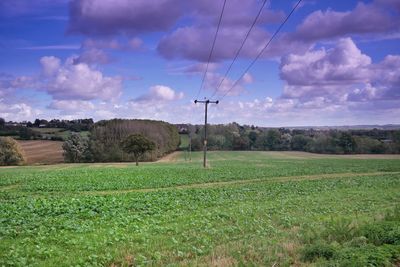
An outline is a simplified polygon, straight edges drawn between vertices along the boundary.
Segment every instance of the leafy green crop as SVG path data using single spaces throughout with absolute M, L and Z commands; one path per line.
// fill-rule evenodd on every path
M 79 266 L 130 265 L 242 265 L 280 265 L 307 264 L 322 257 L 325 261 L 346 262 L 356 249 L 361 262 L 373 246 L 379 246 L 377 262 L 394 263 L 398 257 L 393 246 L 398 246 L 398 224 L 395 216 L 389 221 L 381 219 L 383 212 L 393 210 L 400 199 L 400 159 L 353 159 L 336 157 L 318 158 L 302 158 L 289 156 L 271 157 L 269 153 L 249 152 L 210 152 L 210 168 L 206 170 L 201 169 L 201 153 L 194 153 L 194 162 L 184 162 L 183 156 L 173 163 L 151 163 L 136 167 L 130 164 L 86 164 L 6 168 L 0 169 L 0 266 Z M 325 244 L 322 251 L 312 247 L 319 242 Z M 306 257 L 304 248 L 309 251 Z

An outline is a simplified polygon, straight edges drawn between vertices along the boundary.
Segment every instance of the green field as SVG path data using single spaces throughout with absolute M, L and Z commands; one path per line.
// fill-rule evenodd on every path
M 235 266 L 288 266 L 292 265 L 339 266 L 394 266 L 400 262 L 400 157 L 323 156 L 304 153 L 244 152 L 209 152 L 209 169 L 201 169 L 202 153 L 193 153 L 193 162 L 186 162 L 182 152 L 168 162 L 146 163 L 137 167 L 132 164 L 65 164 L 45 166 L 0 168 L 0 266 L 128 266 L 132 265 Z
M 179 148 L 182 150 L 187 150 L 189 146 L 189 135 L 187 134 L 181 134 L 179 135 L 180 137 L 180 143 Z
M 61 128 L 30 128 L 33 130 L 40 133 L 44 138 L 49 139 L 52 137 L 57 137 L 61 138 L 65 140 L 70 136 L 71 136 L 72 131 Z M 85 137 L 90 133 L 87 131 L 82 131 L 78 133 Z

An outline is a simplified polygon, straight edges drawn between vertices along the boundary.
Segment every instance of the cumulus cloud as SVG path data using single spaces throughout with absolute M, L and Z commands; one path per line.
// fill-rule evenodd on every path
M 40 59 L 40 62 L 42 66 L 42 70 L 44 75 L 47 76 L 51 76 L 55 74 L 59 69 L 61 65 L 61 61 L 59 58 L 52 56 L 45 56 Z
M 361 52 L 350 38 L 345 38 L 340 40 L 333 49 L 326 50 L 323 48 L 319 50 L 309 51 L 301 55 L 291 54 L 282 59 L 280 68 L 281 72 L 281 78 L 285 80 L 290 85 L 319 85 L 317 84 L 331 85 L 347 83 L 361 82 L 365 81 L 367 68 L 371 63 L 371 58 Z
M 366 35 L 399 32 L 400 20 L 398 15 L 393 15 L 392 11 L 380 2 L 387 1 L 386 5 L 389 4 L 389 0 L 382 0 L 367 4 L 359 2 L 353 10 L 349 11 L 336 11 L 329 9 L 325 11 L 318 10 L 307 16 L 297 28 L 295 34 L 291 37 L 294 39 L 310 42 L 326 39 L 341 37 L 348 35 Z
M 45 77 L 45 81 L 42 88 L 55 99 L 60 100 L 72 99 L 79 100 L 87 100 L 96 99 L 109 100 L 118 98 L 122 92 L 122 78 L 117 76 L 111 77 L 103 75 L 103 73 L 84 63 L 76 63 L 76 58 L 68 58 L 61 66 L 61 61 L 55 57 L 44 57 L 40 60 Z
M 17 91 L 18 90 L 22 89 L 35 88 L 37 87 L 37 81 L 33 77 L 27 76 L 16 76 L 5 73 L 0 73 L 0 98 L 6 99 L 15 98 Z
M 385 57 L 383 61 L 374 64 L 369 56 L 362 53 L 350 38 L 339 39 L 335 47 L 327 50 L 323 48 L 309 51 L 301 55 L 290 55 L 282 59 L 280 70 L 280 76 L 286 83 L 283 90 L 282 99 L 293 99 L 299 102 L 296 106 L 306 108 L 313 107 L 324 107 L 351 106 L 356 110 L 356 106 L 361 109 L 368 107 L 361 102 L 366 103 L 366 102 L 375 103 L 375 109 L 389 108 L 392 104 L 387 103 L 400 100 L 400 75 L 398 70 L 400 67 L 400 56 L 396 55 L 389 55 Z M 350 104 L 350 102 L 360 102 L 360 104 Z
M 335 39 L 346 36 L 365 36 L 369 37 L 378 36 L 382 38 L 389 36 L 393 37 L 400 32 L 400 18 L 392 10 L 399 5 L 390 0 L 379 0 L 368 4 L 360 3 L 351 11 L 317 10 L 306 17 L 293 33 L 280 33 L 263 55 L 264 58 L 279 57 L 284 56 L 289 53 L 303 53 L 317 42 Z M 177 59 L 181 58 L 205 62 L 207 60 L 210 47 L 204 46 L 204 43 L 211 44 L 215 32 L 216 22 L 216 11 L 221 10 L 214 7 L 220 2 L 214 1 L 210 8 L 214 9 L 214 17 L 198 16 L 202 19 L 190 26 L 180 27 L 162 38 L 158 46 L 158 50 L 166 59 Z M 235 12 L 226 12 L 218 37 L 212 59 L 215 62 L 226 59 L 233 58 L 250 24 L 249 19 L 254 18 L 254 9 L 257 5 L 251 1 L 244 1 L 235 7 L 242 9 Z M 244 58 L 254 58 L 272 34 L 261 25 L 273 22 L 261 18 L 259 22 L 253 30 L 240 55 Z M 281 21 L 282 17 L 279 12 L 266 9 L 261 13 L 275 12 L 274 20 Z M 202 7 L 197 12 L 201 14 L 208 8 Z M 232 14 L 242 14 L 236 18 L 228 18 Z
M 156 85 L 151 87 L 150 86 L 149 92 L 135 99 L 135 101 L 142 102 L 161 102 L 172 101 L 182 99 L 184 95 L 183 92 L 179 92 L 179 93 L 175 91 L 171 88 L 167 86 L 161 85 Z
M 26 120 L 30 120 L 34 119 L 37 115 L 41 114 L 41 111 L 32 107 L 28 104 L 23 102 L 15 103 L 7 103 L 4 99 L 0 98 L 0 117 L 1 117 L 7 120 L 20 121 Z
M 162 38 L 157 48 L 160 53 L 168 59 L 178 58 L 182 58 L 204 62 L 208 60 L 213 37 L 215 33 L 215 27 L 192 26 L 179 28 L 169 35 Z M 224 59 L 232 58 L 236 53 L 248 30 L 248 27 L 222 27 L 219 32 L 218 38 L 216 42 L 211 60 L 213 62 L 220 61 Z M 261 29 L 254 29 L 252 33 L 243 48 L 241 53 L 241 57 L 254 57 L 262 48 L 269 36 L 267 32 Z

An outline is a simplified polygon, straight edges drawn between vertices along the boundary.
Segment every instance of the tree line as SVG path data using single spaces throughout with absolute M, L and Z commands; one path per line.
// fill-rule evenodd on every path
M 300 151 L 319 153 L 342 154 L 363 153 L 400 153 L 400 130 L 383 130 L 379 129 L 365 130 L 337 130 L 333 129 L 327 130 L 303 129 L 271 128 L 262 128 L 251 126 L 242 126 L 236 123 L 232 123 L 225 125 L 209 125 L 207 129 L 208 133 L 207 145 L 209 150 L 241 150 Z M 192 150 L 200 150 L 203 148 L 204 132 L 204 126 L 188 125 L 188 131 L 192 141 Z
M 173 125 L 162 121 L 114 119 L 112 120 L 103 120 L 96 123 L 91 127 L 89 135 L 87 137 L 77 134 L 72 134 L 63 145 L 65 161 L 70 162 L 110 162 L 137 161 L 140 155 L 142 160 L 155 160 L 166 154 L 176 150 L 179 145 L 180 140 L 177 128 Z
M 63 141 L 63 138 L 59 136 L 49 136 L 42 133 L 36 128 L 57 128 L 63 131 L 69 131 L 76 132 L 89 131 L 92 126 L 93 126 L 94 122 L 92 118 L 86 119 L 64 120 L 54 119 L 50 120 L 40 119 L 35 119 L 33 122 L 27 121 L 20 122 L 6 121 L 2 118 L 0 118 L 0 136 L 10 136 L 15 137 L 21 140 L 33 140 L 48 139 L 56 141 Z

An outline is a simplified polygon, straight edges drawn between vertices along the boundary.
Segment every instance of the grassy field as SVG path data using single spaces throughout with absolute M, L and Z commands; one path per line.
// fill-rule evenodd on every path
M 38 128 L 34 127 L 30 129 L 40 133 L 42 136 L 43 137 L 49 139 L 53 137 L 57 137 L 61 138 L 65 140 L 70 136 L 71 136 L 72 131 L 61 128 Z M 90 133 L 87 131 L 81 131 L 83 132 L 79 132 L 79 134 L 85 137 Z
M 29 141 L 21 140 L 17 140 L 23 150 L 26 159 L 26 163 L 30 165 L 35 164 L 52 164 L 61 163 L 64 161 L 63 156 L 63 151 L 62 146 L 63 142 L 58 141 L 36 140 L 27 140 Z
M 188 149 L 189 145 L 189 135 L 187 134 L 180 134 L 180 143 L 179 147 L 181 150 Z
M 248 266 L 327 266 L 395 266 L 400 261 L 400 156 L 327 156 L 293 152 L 209 152 L 209 169 L 201 169 L 202 153 L 193 153 L 193 162 L 186 162 L 182 153 L 169 157 L 169 162 L 145 163 L 138 167 L 133 164 L 64 164 L 44 166 L 0 168 L 0 266 L 128 266 L 132 265 L 227 266 L 243 265 Z

